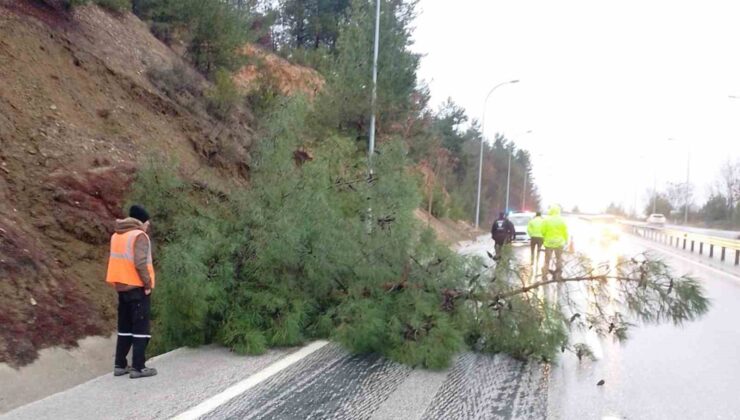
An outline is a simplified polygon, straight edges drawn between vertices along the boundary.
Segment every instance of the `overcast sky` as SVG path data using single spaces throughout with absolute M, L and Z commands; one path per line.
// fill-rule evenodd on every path
M 656 177 L 659 190 L 668 182 L 685 181 L 688 146 L 691 150 L 691 180 L 703 201 L 723 160 L 740 158 L 740 100 L 728 99 L 728 95 L 740 95 L 740 1 L 566 1 L 420 0 L 414 38 L 416 51 L 424 54 L 419 76 L 430 85 L 434 108 L 450 96 L 474 118 L 481 119 L 485 95 L 496 83 L 519 78 L 519 84 L 502 86 L 491 97 L 486 112 L 486 135 L 503 132 L 533 154 L 535 178 L 546 204 L 558 202 L 568 209 L 577 204 L 582 210 L 601 211 L 611 200 L 632 208 L 637 191 L 638 207 L 643 205 Z M 516 136 L 532 129 L 532 134 Z

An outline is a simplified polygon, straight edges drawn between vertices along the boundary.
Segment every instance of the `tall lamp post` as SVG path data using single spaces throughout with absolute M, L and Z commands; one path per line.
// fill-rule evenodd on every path
M 657 210 L 657 179 L 656 170 L 657 169 L 653 168 L 654 173 L 653 194 L 653 206 L 652 213 L 655 214 Z
M 476 204 L 475 227 L 478 228 L 480 219 L 480 200 L 481 196 L 482 174 L 483 152 L 484 148 L 483 146 L 485 139 L 485 123 L 486 107 L 491 94 L 498 88 L 504 85 L 518 83 L 520 80 L 512 80 L 507 82 L 503 82 L 493 87 L 488 93 L 485 98 L 483 108 L 481 122 L 481 136 L 479 158 L 479 165 Z
M 690 200 L 690 173 L 691 151 L 690 142 L 686 139 L 687 149 L 687 161 L 686 172 L 685 195 L 684 225 L 688 225 L 688 220 Z M 670 138 L 666 141 L 679 141 L 673 138 Z
M 634 182 L 634 188 L 633 207 L 633 211 L 635 219 L 639 219 L 640 218 L 638 209 L 637 205 L 638 199 L 637 200 L 640 182 L 642 181 L 642 177 L 639 171 L 634 171 L 636 178 Z M 647 159 L 647 155 L 640 155 L 636 158 L 642 161 Z M 642 167 L 642 164 L 639 164 L 638 167 Z
M 379 50 L 379 37 L 380 15 L 380 6 L 381 0 L 376 0 L 376 9 L 374 39 L 373 66 L 372 71 L 372 83 L 371 110 L 371 116 L 369 132 L 368 159 L 370 168 L 369 172 L 372 177 L 372 162 L 375 146 L 376 107 L 377 97 L 377 74 Z
M 372 181 L 374 175 L 373 164 L 373 159 L 375 148 L 376 114 L 377 92 L 377 77 L 379 50 L 380 14 L 380 6 L 381 0 L 376 0 L 375 22 L 374 33 L 374 47 L 373 56 L 372 79 L 371 110 L 371 114 L 369 131 L 368 150 L 368 182 Z M 368 234 L 372 229 L 372 208 L 369 204 L 367 211 L 367 228 Z

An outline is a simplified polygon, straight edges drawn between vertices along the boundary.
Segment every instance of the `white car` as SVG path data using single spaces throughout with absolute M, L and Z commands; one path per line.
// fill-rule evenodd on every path
M 649 215 L 646 221 L 649 225 L 664 226 L 666 223 L 666 217 L 662 214 L 657 213 Z
M 507 217 L 515 227 L 515 235 L 514 242 L 522 242 L 527 243 L 531 240 L 527 232 L 528 222 L 534 217 L 535 213 L 529 212 L 518 212 L 516 213 L 512 213 Z

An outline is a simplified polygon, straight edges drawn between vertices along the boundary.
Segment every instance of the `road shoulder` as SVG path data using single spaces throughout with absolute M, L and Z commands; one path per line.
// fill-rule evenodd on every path
M 112 372 L 67 390 L 0 415 L 0 419 L 36 419 L 41 418 L 74 419 L 170 418 L 248 377 L 293 352 L 295 348 L 271 350 L 261 356 L 240 356 L 222 347 L 214 346 L 205 346 L 197 349 L 181 348 L 149 360 L 148 365 L 158 369 L 159 373 L 156 377 L 133 380 L 127 377 L 113 377 Z M 135 401 L 147 401 L 136 405 Z

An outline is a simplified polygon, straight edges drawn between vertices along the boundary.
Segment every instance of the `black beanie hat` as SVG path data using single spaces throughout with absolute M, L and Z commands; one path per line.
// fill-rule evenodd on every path
M 138 205 L 131 205 L 129 212 L 129 217 L 137 219 L 143 223 L 146 223 L 150 218 L 149 214 L 142 206 Z

